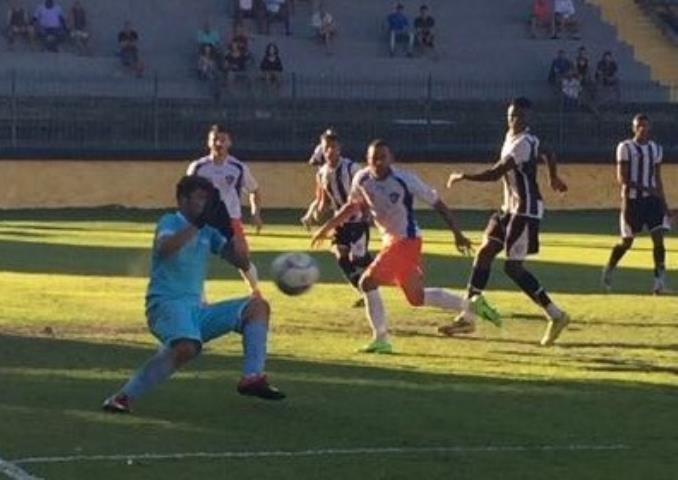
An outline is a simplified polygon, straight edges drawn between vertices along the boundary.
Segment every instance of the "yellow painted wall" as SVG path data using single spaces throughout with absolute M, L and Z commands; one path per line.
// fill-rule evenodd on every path
M 122 161 L 0 161 L 0 208 L 75 207 L 114 205 L 143 208 L 169 207 L 174 205 L 174 185 L 187 166 L 179 162 Z M 581 209 L 616 208 L 619 202 L 618 191 L 615 182 L 615 166 L 610 165 L 561 165 L 561 174 L 570 185 L 570 192 L 565 196 L 555 195 L 548 188 L 543 177 L 541 184 L 549 209 Z M 313 191 L 313 169 L 305 164 L 264 162 L 251 164 L 252 171 L 261 185 L 265 207 L 303 208 L 309 202 Z M 425 180 L 443 192 L 443 198 L 454 208 L 483 209 L 497 208 L 501 200 L 500 184 L 479 184 L 463 183 L 451 191 L 443 187 L 451 170 L 478 171 L 481 165 L 419 163 L 401 166 L 416 172 Z M 662 170 L 670 205 L 678 205 L 678 165 L 665 165 Z

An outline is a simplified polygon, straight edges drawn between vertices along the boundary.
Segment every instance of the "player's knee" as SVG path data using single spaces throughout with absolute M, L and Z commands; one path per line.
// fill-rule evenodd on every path
M 363 275 L 360 279 L 358 284 L 359 288 L 362 292 L 368 292 L 374 290 L 378 288 L 378 283 L 372 278 L 368 275 Z
M 618 243 L 618 248 L 620 248 L 624 250 L 627 250 L 631 248 L 634 242 L 634 241 L 633 237 L 629 237 L 625 238 L 622 238 L 619 244 Z
M 173 344 L 172 347 L 177 365 L 182 365 L 188 362 L 197 356 L 200 352 L 201 348 L 199 342 L 192 340 L 180 340 Z
M 256 297 L 249 302 L 243 313 L 243 319 L 245 322 L 252 321 L 260 321 L 268 324 L 270 316 L 270 304 L 265 299 Z
M 504 269 L 505 273 L 512 279 L 519 278 L 524 270 L 523 265 L 522 267 L 522 262 L 514 261 L 505 261 Z

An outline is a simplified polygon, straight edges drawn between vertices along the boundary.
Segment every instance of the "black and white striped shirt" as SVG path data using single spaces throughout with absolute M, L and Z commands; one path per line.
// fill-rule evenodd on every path
M 336 211 L 348 202 L 354 175 L 360 170 L 360 165 L 346 158 L 342 157 L 333 169 L 328 163 L 323 164 L 319 169 L 317 173 L 317 181 L 332 203 L 332 208 Z M 350 221 L 357 221 L 361 218 L 351 218 Z
M 503 177 L 504 188 L 504 202 L 502 210 L 507 213 L 541 219 L 543 215 L 543 202 L 537 181 L 537 168 L 538 154 L 540 142 L 536 136 L 530 134 L 528 129 L 516 135 L 508 131 L 502 150 L 501 159 L 512 157 L 516 166 Z
M 628 181 L 645 188 L 656 188 L 656 167 L 662 162 L 663 154 L 663 148 L 652 140 L 644 144 L 640 144 L 631 138 L 622 142 L 618 144 L 616 155 L 617 163 L 627 163 L 629 166 L 629 174 Z M 627 194 L 627 198 L 634 199 L 648 197 L 651 193 L 634 188 L 629 188 Z

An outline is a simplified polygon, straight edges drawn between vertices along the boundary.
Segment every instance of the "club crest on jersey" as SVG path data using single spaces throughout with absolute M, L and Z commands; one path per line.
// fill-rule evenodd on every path
M 396 204 L 400 198 L 400 194 L 395 192 L 393 194 L 392 192 L 389 196 L 390 201 L 394 204 Z
M 233 184 L 235 181 L 235 177 L 232 175 L 228 175 L 224 177 L 227 184 L 228 186 L 233 185 Z

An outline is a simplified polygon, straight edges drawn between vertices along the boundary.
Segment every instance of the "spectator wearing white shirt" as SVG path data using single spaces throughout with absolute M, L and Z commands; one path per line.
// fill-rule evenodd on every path
M 563 105 L 565 110 L 575 110 L 579 105 L 580 95 L 582 91 L 581 81 L 576 73 L 574 69 L 570 69 L 561 82 L 561 88 L 563 99 Z
M 67 36 L 68 30 L 62 7 L 54 2 L 54 0 L 45 0 L 43 4 L 39 5 L 36 9 L 33 16 L 33 23 L 38 37 L 47 51 L 58 52 L 58 46 Z
M 312 15 L 311 21 L 311 25 L 317 37 L 322 41 L 326 48 L 327 53 L 331 55 L 331 44 L 337 32 L 335 21 L 331 14 L 327 11 L 323 2 L 320 2 L 317 8 Z
M 233 17 L 233 26 L 242 23 L 245 18 L 251 19 L 257 26 L 258 32 L 262 34 L 265 30 L 266 14 L 266 7 L 263 0 L 235 0 L 235 11 Z
M 575 14 L 576 12 L 574 5 L 573 0 L 554 0 L 553 19 L 553 39 L 559 38 L 559 33 L 567 32 L 571 39 L 578 39 L 577 30 L 578 27 Z
M 265 33 L 270 34 L 270 26 L 273 21 L 281 21 L 285 27 L 285 35 L 291 35 L 290 24 L 290 17 L 289 6 L 286 0 L 264 0 L 266 12 L 266 28 Z

